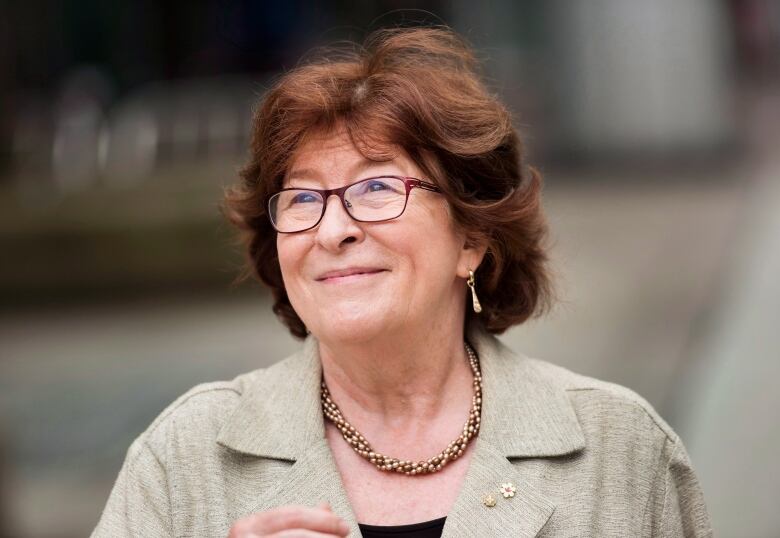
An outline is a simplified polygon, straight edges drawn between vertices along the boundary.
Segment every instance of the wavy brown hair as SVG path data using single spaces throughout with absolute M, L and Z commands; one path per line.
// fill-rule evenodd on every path
M 473 49 L 449 28 L 382 29 L 370 35 L 363 46 L 327 49 L 279 77 L 260 101 L 254 114 L 249 160 L 240 173 L 240 182 L 226 190 L 222 210 L 230 221 L 240 229 L 248 260 L 239 281 L 256 276 L 272 290 L 275 312 L 295 337 L 305 337 L 308 331 L 290 303 L 282 279 L 276 248 L 276 234 L 267 216 L 266 201 L 281 185 L 294 152 L 308 133 L 344 128 L 357 149 L 368 158 L 381 161 L 392 158 L 394 148 L 400 148 L 440 187 L 449 204 L 451 216 L 473 244 L 487 244 L 486 256 L 476 272 L 477 292 L 484 310 L 478 316 L 467 307 L 468 316 L 476 316 L 489 332 L 498 333 L 546 310 L 552 300 L 545 242 L 546 227 L 541 206 L 541 177 L 536 170 L 524 164 L 521 144 L 506 107 L 485 87 Z

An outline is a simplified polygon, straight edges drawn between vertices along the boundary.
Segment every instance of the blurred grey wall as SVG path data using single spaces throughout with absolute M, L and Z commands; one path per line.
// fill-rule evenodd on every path
M 555 30 L 552 36 L 553 58 L 557 65 L 555 101 L 562 144 L 573 150 L 590 152 L 673 153 L 712 148 L 726 143 L 733 135 L 730 86 L 731 48 L 724 4 L 717 2 L 662 0 L 643 2 L 615 0 L 597 0 L 586 2 L 556 0 L 550 3 L 551 17 Z

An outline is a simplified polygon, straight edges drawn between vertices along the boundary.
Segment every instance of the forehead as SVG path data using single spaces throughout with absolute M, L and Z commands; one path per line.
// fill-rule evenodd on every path
M 306 136 L 301 142 L 292 157 L 290 167 L 292 171 L 296 166 L 318 164 L 328 165 L 330 161 L 339 162 L 345 159 L 360 160 L 365 157 L 344 133 L 329 134 L 317 132 Z
M 293 154 L 285 175 L 286 182 L 298 178 L 318 179 L 317 176 L 335 174 L 339 176 L 353 176 L 374 169 L 378 171 L 385 170 L 395 174 L 414 175 L 420 172 L 402 148 L 386 143 L 378 143 L 374 145 L 362 144 L 357 147 L 343 129 L 333 132 L 318 131 L 307 134 Z

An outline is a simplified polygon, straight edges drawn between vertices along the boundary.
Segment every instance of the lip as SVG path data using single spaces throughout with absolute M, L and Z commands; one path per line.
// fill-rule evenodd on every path
M 316 280 L 322 282 L 333 282 L 340 281 L 347 278 L 355 278 L 377 274 L 386 271 L 385 269 L 373 267 L 351 267 L 347 268 L 341 269 L 326 272 L 317 277 Z

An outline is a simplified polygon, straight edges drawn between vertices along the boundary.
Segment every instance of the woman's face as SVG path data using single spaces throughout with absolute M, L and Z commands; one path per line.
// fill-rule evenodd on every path
M 357 222 L 347 214 L 338 197 L 332 196 L 327 200 L 325 214 L 317 227 L 303 232 L 277 235 L 277 246 L 282 274 L 290 302 L 307 327 L 316 337 L 332 341 L 359 342 L 373 339 L 378 335 L 408 332 L 410 328 L 432 328 L 444 322 L 462 323 L 464 312 L 465 279 L 469 269 L 475 270 L 484 252 L 465 247 L 465 235 L 457 230 L 448 212 L 445 198 L 440 194 L 415 188 L 411 190 L 405 212 L 398 219 L 382 222 Z M 308 137 L 297 151 L 288 171 L 284 186 L 325 189 L 337 188 L 364 178 L 385 174 L 408 176 L 430 180 L 402 151 L 392 161 L 376 162 L 365 159 L 342 130 L 333 134 Z

